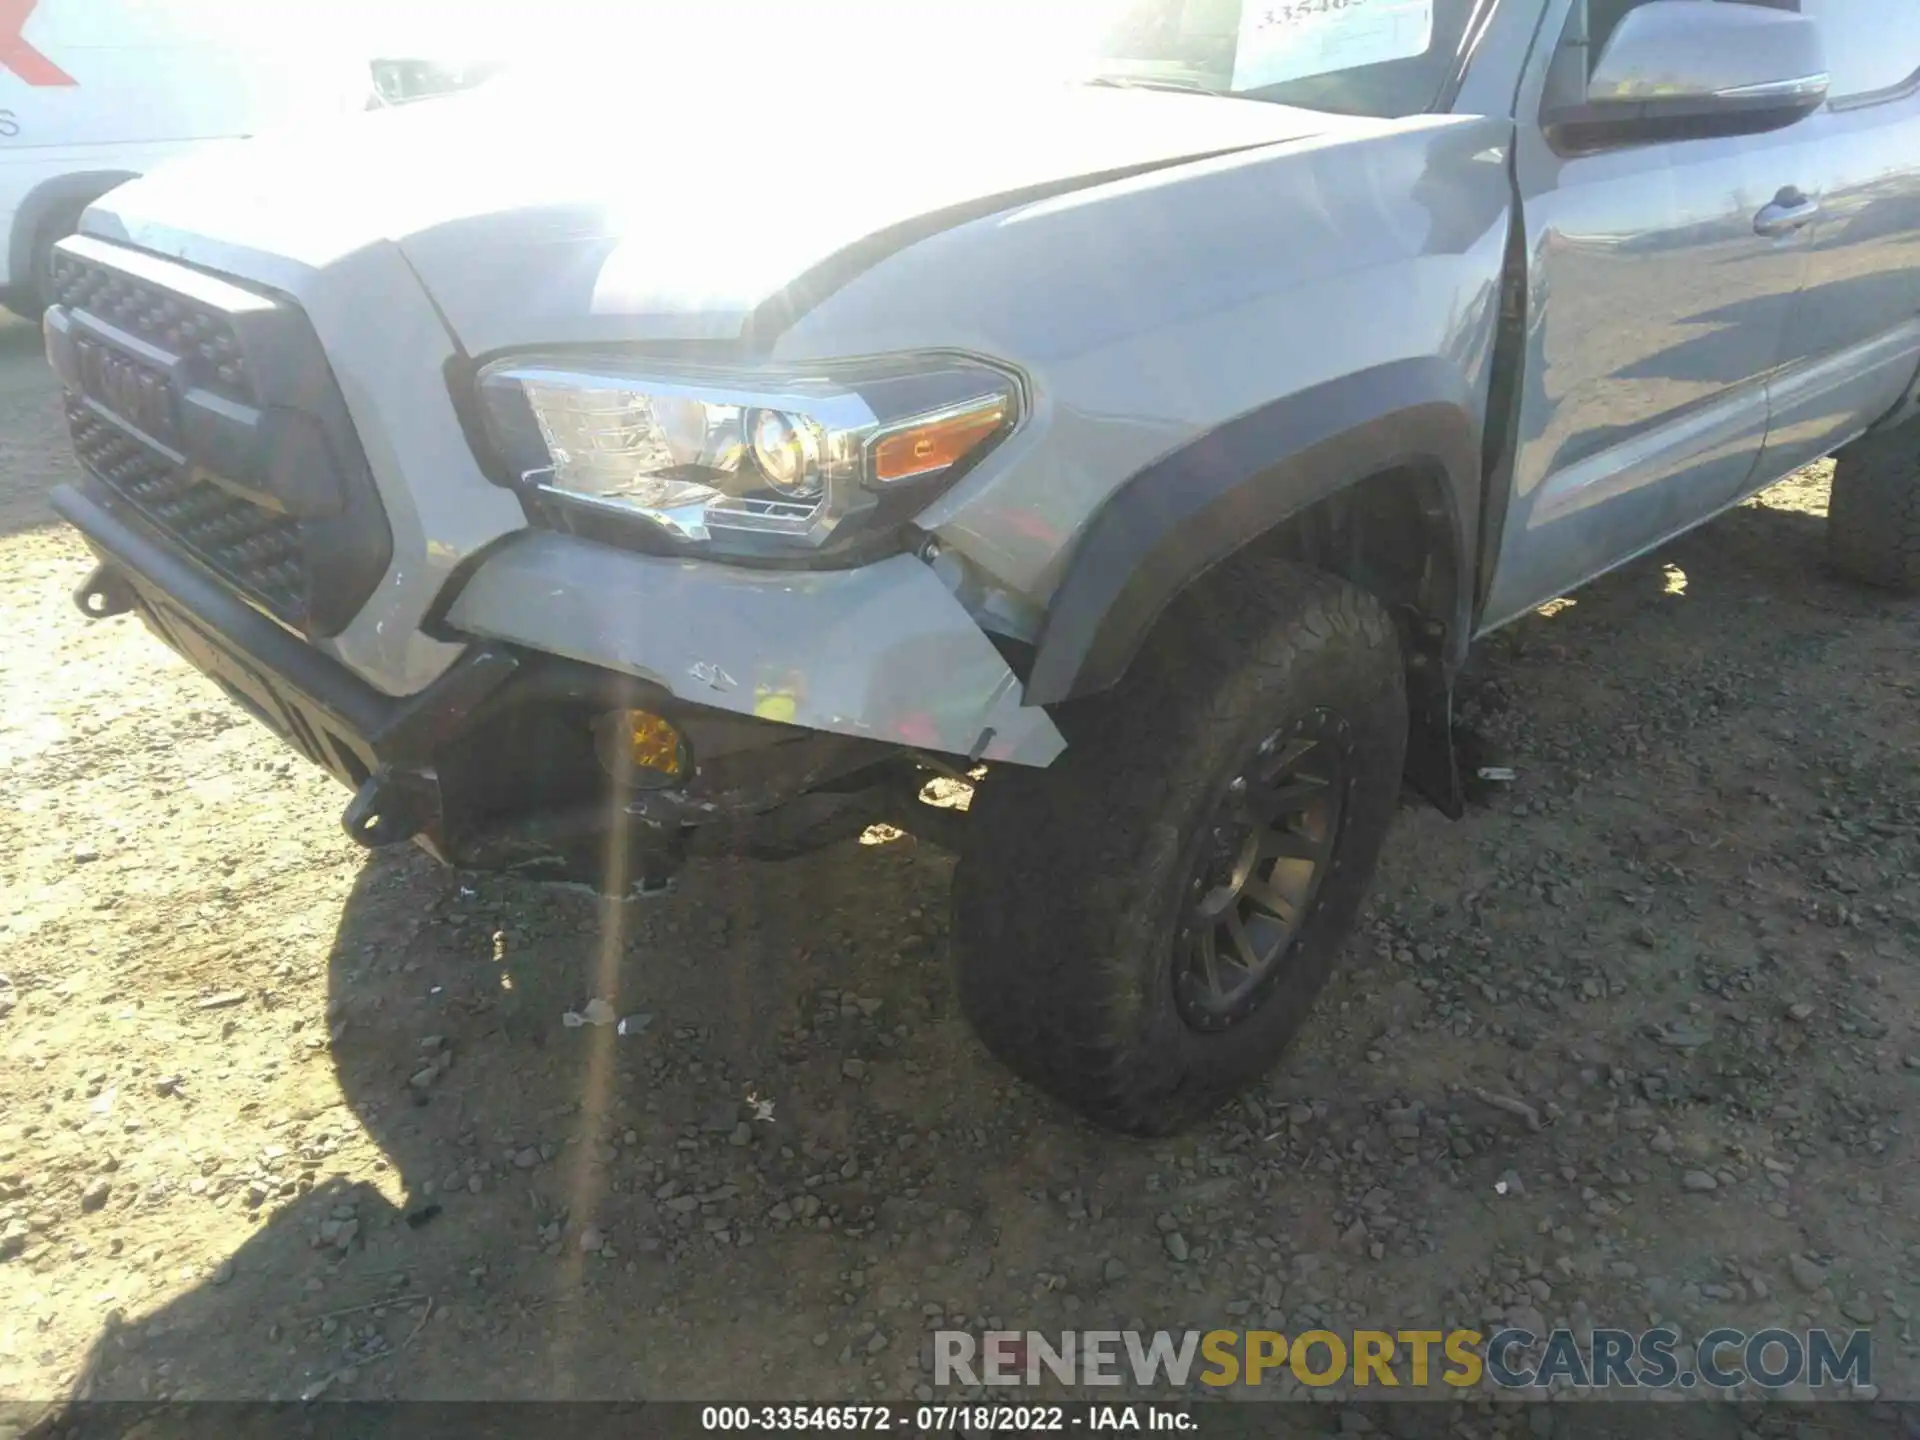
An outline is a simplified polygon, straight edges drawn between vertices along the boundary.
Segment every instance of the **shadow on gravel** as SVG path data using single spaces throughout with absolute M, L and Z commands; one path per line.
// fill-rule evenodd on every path
M 1678 565 L 1694 582 L 1685 593 L 1710 600 L 1731 600 L 1730 588 L 1750 590 L 1751 596 L 1771 594 L 1781 598 L 1805 588 L 1832 588 L 1858 599 L 1865 593 L 1831 571 L 1826 560 L 1825 517 L 1804 511 L 1778 508 L 1764 503 L 1741 505 L 1587 588 L 1594 598 L 1628 597 L 1639 578 Z M 1763 579 L 1770 583 L 1762 589 L 1753 583 Z
M 1888 613 L 1898 601 L 1854 584 L 1832 570 L 1826 557 L 1826 525 L 1822 515 L 1763 504 L 1745 504 L 1563 597 L 1572 605 L 1552 604 L 1485 640 L 1479 657 L 1525 649 L 1569 631 L 1604 632 L 1630 669 L 1642 653 L 1634 648 L 1651 639 L 1671 644 L 1696 638 L 1692 623 L 1717 620 L 1724 631 L 1741 606 L 1779 606 L 1782 617 L 1801 606 L 1832 613 L 1871 615 Z M 1738 651 L 1719 650 L 1726 658 L 1738 658 Z
M 1103 1316 L 1149 1313 L 1167 1295 L 1143 1273 L 1163 1239 L 1151 1229 L 1059 1253 L 1062 1231 L 1114 1213 L 1215 1202 L 1239 1183 L 1186 1165 L 1185 1187 L 1142 1201 L 1185 1148 L 1140 1146 L 1093 1131 L 1011 1080 L 988 1060 L 955 1013 L 946 963 L 947 859 L 907 841 L 845 847 L 785 864 L 709 863 L 691 868 L 674 896 L 632 907 L 441 871 L 410 850 L 367 862 L 340 919 L 329 962 L 327 1026 L 342 1105 L 285 1119 L 256 1235 L 190 1292 L 135 1323 L 108 1322 L 75 1385 L 77 1398 L 348 1399 L 906 1398 L 919 1383 L 928 1301 L 956 1327 L 985 1328 L 992 1296 L 1055 1306 L 1054 1290 L 1097 1297 Z M 1750 506 L 1581 592 L 1572 620 L 1520 627 L 1546 643 L 1650 645 L 1648 663 L 1682 667 L 1712 644 L 1727 607 L 1751 602 L 1830 609 L 1878 605 L 1824 573 L 1816 516 Z M 1247 1205 L 1280 1206 L 1297 1179 L 1259 1177 Z M 1241 1142 L 1230 1123 L 1215 1140 L 1224 1154 Z
M 847 1378 L 827 1376 L 843 1341 L 846 1275 L 860 1288 L 945 1277 L 949 1294 L 976 1295 L 1010 1226 L 985 1248 L 967 1240 L 978 1216 L 1018 1198 L 1034 1163 L 1084 1176 L 1132 1150 L 1012 1085 L 952 1014 L 944 937 L 949 860 L 906 840 L 845 847 L 784 864 L 696 864 L 673 897 L 626 907 L 490 878 L 452 876 L 411 852 L 368 862 L 341 917 L 329 964 L 331 1056 L 346 1107 L 290 1118 L 274 1173 L 288 1194 L 261 1196 L 259 1231 L 195 1289 L 133 1324 L 108 1323 L 73 1390 L 77 1398 L 584 1398 L 907 1395 L 918 1380 L 919 1313 L 897 1317 L 907 1334 L 891 1352 L 860 1350 Z M 345 1165 L 330 1153 L 364 1131 L 382 1158 Z M 569 1025 L 597 999 L 629 1023 Z M 812 1338 L 831 1323 L 835 1335 L 824 1356 Z
M 58 387 L 46 363 L 39 326 L 0 310 L 0 539 L 59 523 L 46 499 L 53 486 L 75 477 L 79 471 L 70 451 Z

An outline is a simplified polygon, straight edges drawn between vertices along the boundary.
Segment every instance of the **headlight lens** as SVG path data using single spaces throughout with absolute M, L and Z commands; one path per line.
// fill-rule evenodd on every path
M 750 413 L 753 461 L 777 492 L 797 500 L 816 499 L 824 492 L 824 477 L 820 466 L 824 437 L 807 417 L 764 408 Z
M 865 366 L 857 372 L 763 373 L 699 371 L 535 358 L 500 362 L 481 372 L 480 393 L 492 440 L 514 478 L 545 507 L 557 507 L 576 529 L 601 520 L 641 523 L 644 536 L 679 549 L 772 559 L 834 551 L 907 518 L 1001 440 L 1019 420 L 1019 389 L 1009 374 L 974 360 L 934 358 Z

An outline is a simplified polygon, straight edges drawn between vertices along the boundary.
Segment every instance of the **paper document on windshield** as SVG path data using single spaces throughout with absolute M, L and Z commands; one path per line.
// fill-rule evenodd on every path
M 1247 0 L 1243 7 L 1232 81 L 1233 91 L 1254 90 L 1292 80 L 1422 55 L 1432 42 L 1433 0 Z

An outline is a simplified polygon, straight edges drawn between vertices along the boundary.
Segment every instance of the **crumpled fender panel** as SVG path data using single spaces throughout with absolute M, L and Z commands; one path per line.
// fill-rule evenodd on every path
M 449 609 L 445 622 L 459 632 L 562 656 L 657 683 L 684 700 L 746 715 L 974 759 L 1044 767 L 1066 744 L 1045 710 L 1020 704 L 1020 681 L 957 599 L 922 561 L 902 554 L 853 570 L 774 573 L 621 551 L 561 535 L 529 533 L 510 540 L 482 563 Z

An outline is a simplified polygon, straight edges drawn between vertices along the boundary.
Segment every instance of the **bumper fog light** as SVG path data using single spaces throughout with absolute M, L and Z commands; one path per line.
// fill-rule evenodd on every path
M 595 724 L 596 753 L 603 768 L 618 783 L 644 789 L 659 789 L 681 783 L 690 776 L 690 761 L 685 739 L 667 719 L 643 710 L 620 710 L 603 714 Z

